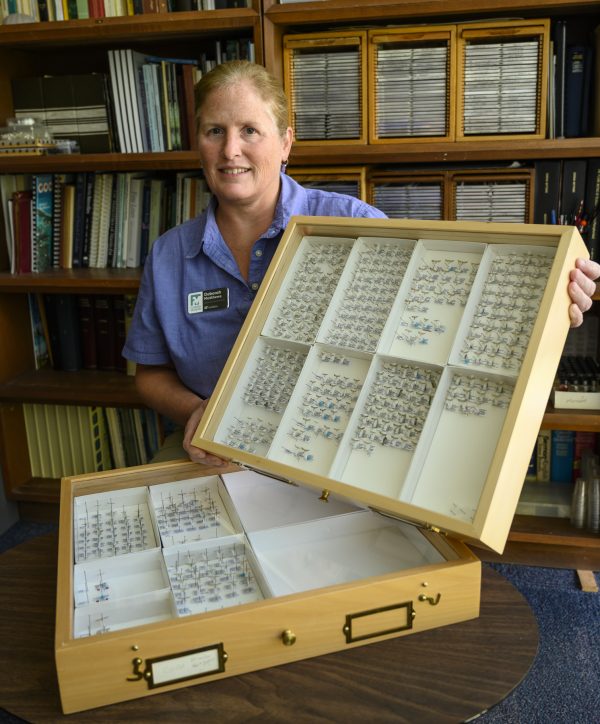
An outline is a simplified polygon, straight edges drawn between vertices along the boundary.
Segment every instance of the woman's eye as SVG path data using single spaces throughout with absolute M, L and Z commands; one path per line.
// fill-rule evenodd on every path
M 218 135 L 222 134 L 222 129 L 218 128 L 212 128 L 208 130 L 208 135 Z
M 255 128 L 251 127 L 246 127 L 245 130 L 245 134 L 248 135 L 253 135 L 257 132 Z

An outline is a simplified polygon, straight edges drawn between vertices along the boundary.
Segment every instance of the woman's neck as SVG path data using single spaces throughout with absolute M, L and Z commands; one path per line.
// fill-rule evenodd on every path
M 216 222 L 222 236 L 238 265 L 240 271 L 244 279 L 248 279 L 251 254 L 254 243 L 267 231 L 271 224 L 274 216 L 277 200 L 272 203 L 259 205 L 261 207 L 252 207 L 238 204 L 224 204 L 218 203 L 215 213 Z

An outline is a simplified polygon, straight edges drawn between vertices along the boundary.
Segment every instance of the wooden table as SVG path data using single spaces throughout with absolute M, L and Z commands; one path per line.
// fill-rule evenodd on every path
M 461 722 L 487 709 L 505 697 L 525 676 L 536 654 L 538 641 L 537 624 L 527 603 L 516 589 L 493 570 L 484 567 L 481 614 L 478 619 L 258 672 L 118 704 L 65 717 L 61 714 L 53 651 L 57 550 L 57 534 L 32 539 L 0 555 L 0 707 L 29 722 L 103 722 L 206 722 L 293 722 L 297 724 L 321 722 L 436 722 Z

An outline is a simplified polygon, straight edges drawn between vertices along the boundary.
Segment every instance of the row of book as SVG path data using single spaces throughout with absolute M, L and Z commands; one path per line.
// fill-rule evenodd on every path
M 598 433 L 586 431 L 540 430 L 525 481 L 544 483 L 572 483 L 580 476 L 582 459 L 587 455 L 596 454 L 599 450 L 599 438 Z
M 23 408 L 32 477 L 55 478 L 146 464 L 150 461 L 158 449 L 160 441 L 159 419 L 156 413 L 147 409 L 110 408 L 24 403 Z
M 108 72 L 16 77 L 11 80 L 14 115 L 15 119 L 35 118 L 43 121 L 55 140 L 76 141 L 81 153 L 102 153 L 116 151 L 127 153 L 193 150 L 197 148 L 195 122 L 194 87 L 201 75 L 226 60 L 239 59 L 254 60 L 254 44 L 248 39 L 214 40 L 211 51 L 200 51 L 198 59 L 165 58 L 128 49 L 108 50 L 107 55 Z
M 182 172 L 166 176 L 137 173 L 104 173 L 83 172 L 74 174 L 0 175 L 0 201 L 11 273 L 43 272 L 53 268 L 135 268 L 141 266 L 155 239 L 168 229 L 195 216 L 205 208 L 210 198 L 207 186 L 200 172 Z
M 197 10 L 211 10 L 250 7 L 249 0 L 0 0 L 0 22 L 11 15 L 22 14 L 40 22 L 109 17 L 130 16 L 145 14 Z
M 579 230 L 588 248 L 592 259 L 597 260 L 600 256 L 600 159 L 564 159 L 564 160 L 535 161 L 534 223 L 575 225 Z
M 93 370 L 116 371 L 133 374 L 136 366 L 124 359 L 121 353 L 135 304 L 135 295 L 81 295 L 61 294 L 29 294 L 28 298 L 36 369 L 49 366 L 54 369 L 68 371 Z

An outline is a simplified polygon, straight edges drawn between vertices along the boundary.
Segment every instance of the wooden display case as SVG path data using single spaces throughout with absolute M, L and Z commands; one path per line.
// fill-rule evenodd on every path
M 346 184 L 355 186 L 357 193 L 345 192 L 362 200 L 367 201 L 366 180 L 366 166 L 337 166 L 333 167 L 288 167 L 287 174 L 303 186 L 319 186 L 328 190 L 337 190 L 337 186 Z
M 290 124 L 294 130 L 295 145 L 313 143 L 326 145 L 337 144 L 366 144 L 367 138 L 367 32 L 353 29 L 348 31 L 335 31 L 286 36 L 283 40 L 284 87 L 288 100 Z
M 455 95 L 456 69 L 455 45 L 456 25 L 427 27 L 415 27 L 391 28 L 383 30 L 370 30 L 368 36 L 369 68 L 369 143 L 414 143 L 416 138 L 432 141 L 453 141 L 455 137 Z
M 502 551 L 569 324 L 566 281 L 575 259 L 586 251 L 575 228 L 516 225 L 293 217 L 193 440 L 197 445 L 252 469 L 226 468 L 219 477 L 188 462 L 152 465 L 64 479 L 62 484 L 56 639 L 56 659 L 63 708 L 66 713 L 233 675 L 464 620 L 478 616 L 481 565 L 463 540 Z
M 529 138 L 544 139 L 546 135 L 548 68 L 550 37 L 550 20 L 515 20 L 460 24 L 457 29 L 457 116 L 456 137 L 458 141 L 487 140 L 501 136 L 507 139 Z M 494 127 L 499 118 L 501 128 Z

